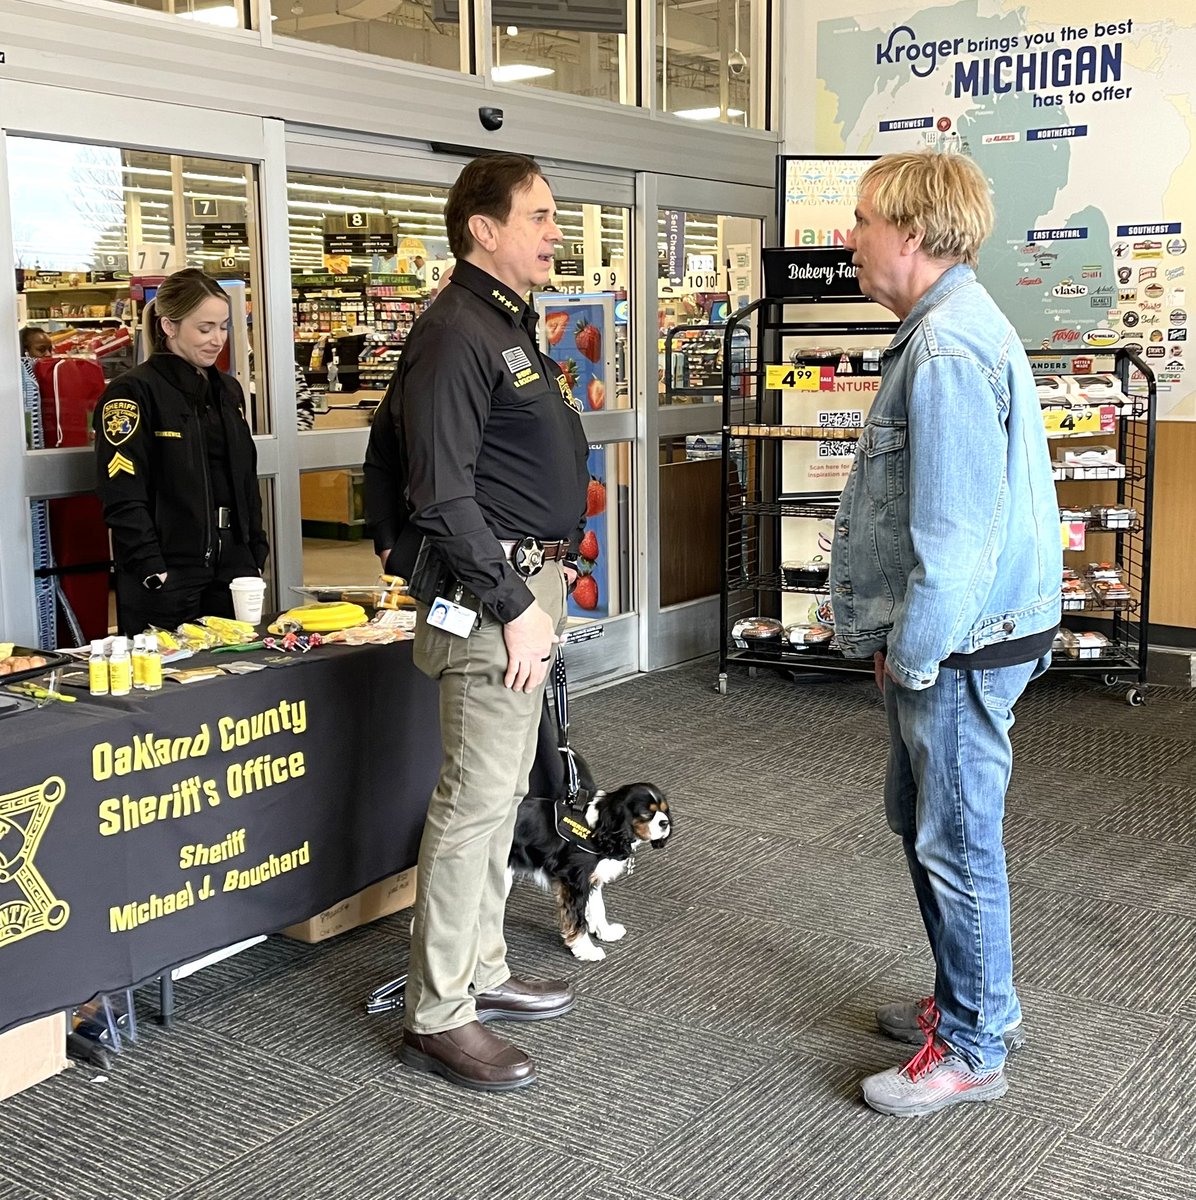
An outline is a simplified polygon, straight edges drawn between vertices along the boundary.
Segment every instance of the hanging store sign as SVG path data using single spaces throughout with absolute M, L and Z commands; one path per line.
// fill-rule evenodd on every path
M 248 246 L 247 224 L 243 222 L 212 222 L 198 226 L 201 245 L 206 249 L 218 249 L 241 248 Z M 192 227 L 188 232 L 194 232 L 196 227 Z
M 844 247 L 767 248 L 763 251 L 765 291 L 769 297 L 808 301 L 862 301 L 866 299 L 859 290 L 855 266 L 851 263 L 852 251 Z
M 388 257 L 394 254 L 396 246 L 394 233 L 325 233 L 324 238 L 324 253 L 331 255 L 348 255 L 352 257 L 366 257 L 376 255 Z

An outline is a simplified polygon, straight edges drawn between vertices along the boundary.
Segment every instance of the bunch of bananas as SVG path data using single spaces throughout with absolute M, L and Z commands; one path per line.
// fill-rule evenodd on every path
M 334 602 L 316 603 L 293 608 L 281 614 L 269 627 L 271 633 L 277 634 L 299 629 L 305 632 L 329 632 L 355 627 L 366 623 L 367 617 L 365 611 L 360 605 L 348 602 Z

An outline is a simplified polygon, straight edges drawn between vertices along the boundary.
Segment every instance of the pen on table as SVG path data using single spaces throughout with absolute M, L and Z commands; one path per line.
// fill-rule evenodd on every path
M 70 703 L 76 700 L 76 696 L 49 690 L 36 684 L 24 683 L 19 683 L 7 686 L 10 692 L 19 693 L 35 699 L 52 699 Z

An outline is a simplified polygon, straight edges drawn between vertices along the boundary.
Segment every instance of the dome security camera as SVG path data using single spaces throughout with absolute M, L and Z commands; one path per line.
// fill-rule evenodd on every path
M 493 132 L 502 128 L 504 120 L 504 114 L 502 108 L 484 106 L 479 108 L 478 113 L 480 122 L 487 131 Z
M 748 60 L 739 50 L 735 50 L 728 57 L 727 67 L 729 74 L 733 77 L 738 78 L 744 75 L 748 68 Z

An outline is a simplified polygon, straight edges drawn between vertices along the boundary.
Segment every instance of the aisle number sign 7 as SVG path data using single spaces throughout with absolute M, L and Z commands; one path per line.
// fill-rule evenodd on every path
M 179 268 L 176 247 L 172 244 L 146 243 L 135 246 L 130 262 L 130 269 L 133 274 L 162 275 L 172 273 Z
M 835 372 L 833 366 L 790 365 L 782 364 L 766 366 L 766 388 L 772 390 L 818 391 L 823 390 L 833 390 L 835 383 Z

